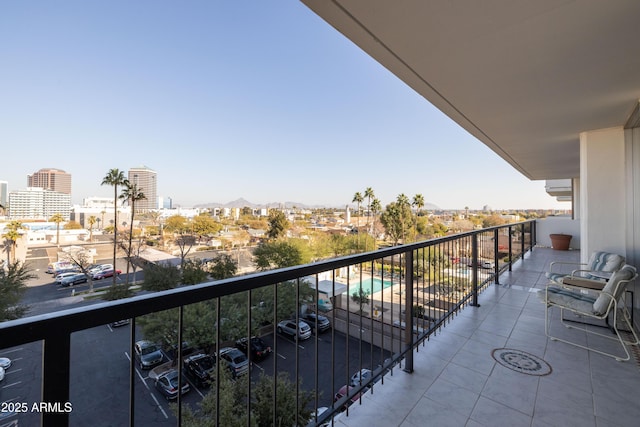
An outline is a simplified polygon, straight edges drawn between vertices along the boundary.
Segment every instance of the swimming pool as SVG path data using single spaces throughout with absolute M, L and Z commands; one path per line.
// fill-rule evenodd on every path
M 386 280 L 382 281 L 380 278 L 366 278 L 362 279 L 362 288 L 363 292 L 369 291 L 370 296 L 371 295 L 389 287 L 393 284 L 391 280 Z M 351 280 L 349 286 L 349 294 L 352 294 L 360 288 L 360 282 L 357 280 Z

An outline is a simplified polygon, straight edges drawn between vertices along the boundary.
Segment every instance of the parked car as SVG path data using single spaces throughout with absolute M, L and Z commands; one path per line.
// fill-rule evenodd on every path
M 247 373 L 249 370 L 249 361 L 246 355 L 236 348 L 229 347 L 225 347 L 218 352 L 220 359 L 224 361 L 228 366 L 234 379 Z
M 487 269 L 493 269 L 495 268 L 495 264 L 493 262 L 487 261 L 482 261 L 480 265 L 482 268 Z
M 157 379 L 155 383 L 156 387 L 164 397 L 168 400 L 176 399 L 178 395 L 178 380 L 179 374 L 177 370 L 172 369 L 160 375 Z M 182 395 L 190 390 L 189 384 L 184 377 L 182 378 L 180 382 L 181 387 L 180 387 Z
M 211 375 L 215 368 L 215 358 L 210 355 L 202 353 L 198 353 L 183 359 L 183 372 L 193 381 L 199 386 L 202 387 L 208 386 L 211 379 Z
M 371 378 L 373 372 L 369 369 L 364 368 L 352 375 L 352 376 L 350 380 L 350 386 L 354 387 L 359 386 L 361 382 L 363 383 L 367 381 Z
M 1 357 L 0 360 L 0 367 L 6 370 L 7 369 L 11 366 L 12 362 L 11 359 L 5 357 Z
M 67 276 L 61 279 L 60 284 L 62 287 L 66 287 L 74 285 L 81 283 L 85 283 L 88 281 L 88 277 L 83 273 L 77 273 L 70 276 Z
M 93 275 L 101 271 L 113 269 L 113 265 L 111 264 L 96 264 L 87 269 L 88 272 Z
M 113 328 L 121 327 L 130 324 L 130 319 L 123 319 L 110 323 L 110 326 Z
M 56 284 L 60 285 L 63 279 L 67 277 L 73 276 L 79 273 L 75 271 L 71 271 L 73 272 L 67 272 L 58 274 L 55 278 L 54 280 Z
M 5 376 L 5 372 L 4 368 L 0 367 L 0 382 L 3 381 Z
M 66 268 L 58 270 L 53 273 L 53 276 L 57 279 L 60 275 L 69 274 L 67 273 L 76 274 L 81 271 L 80 270 L 79 268 L 75 267 L 68 267 L 70 268 Z
M 100 280 L 104 278 L 112 277 L 114 274 L 114 269 L 106 269 L 108 270 L 103 270 L 99 271 L 93 275 L 93 279 L 96 280 Z M 121 270 L 117 269 L 119 270 L 115 270 L 115 275 L 119 275 L 121 274 Z
M 277 328 L 278 333 L 282 334 L 286 334 L 290 336 L 295 339 L 298 338 L 302 340 L 307 339 L 311 336 L 311 329 L 308 324 L 301 320 L 296 324 L 295 320 L 284 320 L 278 323 Z
M 272 353 L 271 347 L 266 344 L 262 338 L 258 337 L 252 337 L 250 341 L 251 356 L 251 360 L 258 361 L 262 360 Z M 248 356 L 248 344 L 249 340 L 245 337 L 236 341 L 235 346 L 241 351 Z
M 135 357 L 141 369 L 150 369 L 162 363 L 164 355 L 160 347 L 156 344 L 147 340 L 136 341 L 134 347 Z
M 316 327 L 316 319 L 317 321 L 317 328 L 320 333 L 329 329 L 330 329 L 331 325 L 329 320 L 326 316 L 317 314 L 312 312 L 308 312 L 301 316 L 302 320 L 309 325 L 314 331 Z
M 347 385 L 343 385 L 334 396 L 334 403 L 339 401 L 340 399 L 344 398 L 353 387 Z M 345 403 L 344 408 L 345 409 L 352 404 L 356 402 L 361 398 L 362 394 L 361 392 L 355 395 Z

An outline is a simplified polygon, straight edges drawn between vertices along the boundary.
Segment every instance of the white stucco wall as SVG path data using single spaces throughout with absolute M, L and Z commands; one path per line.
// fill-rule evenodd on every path
M 612 128 L 580 133 L 580 198 L 581 256 L 583 263 L 593 251 L 602 250 L 616 253 L 626 256 L 626 237 L 625 233 L 626 219 L 625 166 L 625 152 L 624 131 L 622 127 Z

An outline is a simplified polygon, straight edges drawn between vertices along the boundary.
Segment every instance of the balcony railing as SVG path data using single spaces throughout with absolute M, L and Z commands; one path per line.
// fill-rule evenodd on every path
M 0 343 L 6 351 L 29 345 L 28 357 L 36 359 L 23 394 L 10 400 L 17 419 L 54 426 L 86 424 L 100 417 L 109 417 L 111 424 L 147 425 L 153 419 L 154 424 L 185 425 L 184 416 L 187 405 L 196 416 L 202 416 L 198 403 L 208 393 L 215 392 L 215 408 L 220 408 L 221 363 L 216 364 L 210 390 L 188 380 L 197 393 L 177 394 L 177 405 L 164 406 L 149 377 L 136 363 L 134 343 L 143 338 L 141 324 L 148 323 L 149 315 L 173 310 L 161 328 L 172 331 L 167 343 L 176 349 L 172 357 L 180 362 L 187 351 L 179 344 L 194 339 L 198 323 L 208 319 L 210 344 L 204 351 L 213 353 L 242 337 L 260 335 L 273 347 L 273 355 L 259 361 L 249 352 L 251 368 L 244 395 L 237 402 L 247 426 L 255 423 L 256 385 L 260 373 L 273 377 L 271 407 L 272 425 L 278 425 L 277 384 L 279 372 L 287 372 L 295 385 L 295 425 L 319 424 L 348 409 L 347 402 L 356 401 L 359 393 L 384 384 L 384 378 L 396 369 L 413 372 L 413 350 L 435 331 L 444 326 L 466 305 L 477 305 L 478 292 L 491 283 L 498 283 L 499 274 L 535 245 L 536 221 L 526 221 L 289 268 L 147 294 L 112 302 L 104 302 L 0 324 Z M 322 313 L 330 320 L 331 328 L 304 341 L 289 338 L 278 332 L 278 322 L 284 319 L 300 320 L 303 312 L 315 311 L 323 307 L 330 309 Z M 334 402 L 334 393 L 351 381 L 352 375 L 364 369 L 371 373 L 353 384 L 346 395 Z M 122 319 L 131 319 L 127 332 L 115 334 L 105 326 Z M 303 406 L 312 414 L 317 408 L 328 407 L 320 414 L 303 420 L 299 415 Z M 128 404 L 128 411 L 120 412 L 108 409 L 119 402 Z M 174 363 L 180 377 L 185 377 L 183 363 Z M 219 410 L 212 413 L 218 426 L 222 416 Z M 303 393 L 312 398 L 305 407 Z M 321 299 L 332 304 L 317 305 Z

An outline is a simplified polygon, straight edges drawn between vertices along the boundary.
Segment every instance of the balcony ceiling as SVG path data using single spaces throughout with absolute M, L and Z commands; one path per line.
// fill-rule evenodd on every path
M 560 0 L 515 1 L 511 0 L 402 0 L 302 0 L 306 5 L 527 177 L 533 180 L 579 177 L 579 132 L 625 125 L 640 98 L 640 1 Z

